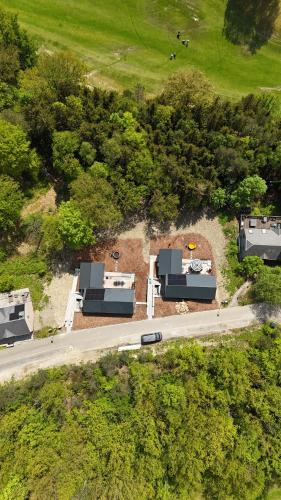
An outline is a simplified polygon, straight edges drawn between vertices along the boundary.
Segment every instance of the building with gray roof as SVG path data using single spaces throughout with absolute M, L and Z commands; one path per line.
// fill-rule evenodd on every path
M 131 316 L 134 314 L 134 308 L 135 294 L 134 290 L 115 288 L 117 289 L 111 289 L 96 290 L 90 289 L 87 290 L 83 306 L 83 312 L 87 314 L 115 315 L 122 316 L 122 315 Z
M 240 231 L 238 239 L 239 255 L 240 260 L 242 260 L 247 256 L 258 256 L 264 260 L 269 261 L 281 261 L 281 218 L 276 216 L 268 217 L 263 217 L 245 216 L 241 218 L 240 227 Z
M 216 295 L 216 280 L 215 276 L 206 272 L 203 263 L 206 261 L 195 260 L 191 260 L 187 270 L 185 272 L 187 261 L 183 261 L 182 255 L 182 251 L 177 249 L 161 249 L 157 260 L 158 264 L 158 275 L 161 280 L 162 284 L 161 288 L 163 297 L 167 299 L 205 300 L 210 301 L 214 300 Z
M 105 267 L 104 263 L 82 262 L 80 265 L 80 283 L 79 287 L 81 294 L 85 290 L 89 288 L 103 288 L 104 277 Z
M 160 249 L 157 261 L 158 265 L 158 276 L 164 276 L 168 274 L 182 274 L 182 251 L 178 249 L 172 249 Z
M 79 288 L 80 292 L 83 297 L 82 310 L 83 314 L 109 315 L 126 316 L 133 316 L 135 307 L 135 291 L 134 287 L 135 275 L 126 273 L 111 272 L 105 273 L 105 267 L 103 263 L 88 262 L 80 264 L 80 277 Z
M 165 276 L 164 292 L 165 298 L 170 299 L 204 300 L 211 301 L 215 299 L 216 293 L 216 279 L 214 275 L 191 274 L 176 275 L 170 274 Z
M 33 326 L 34 314 L 29 289 L 22 289 L 0 295 L 0 344 L 9 344 L 21 340 L 25 340 L 31 338 L 33 330 Z

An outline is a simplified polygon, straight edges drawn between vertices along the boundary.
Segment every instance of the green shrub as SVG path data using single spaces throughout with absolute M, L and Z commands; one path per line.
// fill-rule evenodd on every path
M 52 327 L 46 326 L 39 330 L 34 333 L 34 338 L 35 338 L 39 339 L 57 335 L 58 331 L 58 329 L 54 327 Z

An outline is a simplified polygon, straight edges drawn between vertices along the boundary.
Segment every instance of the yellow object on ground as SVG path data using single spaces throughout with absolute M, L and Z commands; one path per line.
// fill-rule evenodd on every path
M 188 245 L 189 250 L 193 250 L 196 249 L 196 245 L 197 247 L 196 243 L 192 242 L 191 241 Z

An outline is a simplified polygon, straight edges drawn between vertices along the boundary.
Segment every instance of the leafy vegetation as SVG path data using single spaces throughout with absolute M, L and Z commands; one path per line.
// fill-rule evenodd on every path
M 0 292 L 7 292 L 9 291 L 28 287 L 31 292 L 34 307 L 38 308 L 43 298 L 43 283 L 48 277 L 47 263 L 44 258 L 33 254 L 35 255 L 13 257 L 0 263 Z
M 226 252 L 226 264 L 223 270 L 226 282 L 226 288 L 231 297 L 239 287 L 240 288 L 245 280 L 245 273 L 243 272 L 240 264 L 238 258 L 237 238 L 238 226 L 235 221 L 229 221 L 227 217 L 220 217 L 220 221 L 222 224 L 224 233 L 227 239 Z
M 56 336 L 58 332 L 58 328 L 46 326 L 42 328 L 34 333 L 34 338 L 38 339 Z
M 156 498 L 231 498 L 236 499 L 265 498 L 270 486 L 280 486 L 280 410 L 281 404 L 280 381 L 280 332 L 265 325 L 260 331 L 247 332 L 248 343 L 205 348 L 187 341 L 170 346 L 164 354 L 154 357 L 146 350 L 137 358 L 126 355 L 110 354 L 95 364 L 42 371 L 26 381 L 6 384 L 0 388 L 0 490 L 2 498 L 57 498 L 61 499 L 88 498 L 129 499 L 133 490 L 137 499 Z
M 258 302 L 265 302 L 270 304 L 274 306 L 281 306 L 281 267 L 276 267 L 272 268 L 270 267 L 264 266 L 259 272 L 256 280 L 253 287 L 252 292 L 254 299 Z

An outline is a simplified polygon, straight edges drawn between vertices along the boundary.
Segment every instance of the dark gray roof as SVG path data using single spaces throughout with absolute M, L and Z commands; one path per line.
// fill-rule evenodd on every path
M 246 256 L 258 256 L 265 260 L 281 260 L 281 235 L 278 230 L 272 229 L 243 228 L 240 233 L 239 238 L 239 246 L 240 256 L 242 259 Z
M 135 291 L 130 289 L 121 289 L 104 289 L 104 298 L 102 299 L 96 298 L 90 299 L 90 298 L 83 301 L 83 312 L 90 314 L 108 314 L 121 316 L 124 315 L 133 315 L 134 311 Z
M 0 343 L 7 343 L 10 341 L 14 341 L 19 340 L 25 338 L 31 338 L 31 332 L 30 332 L 25 319 L 19 319 L 0 324 Z
M 102 288 L 104 279 L 104 270 L 105 266 L 103 263 L 83 262 L 80 265 L 80 280 L 79 289 L 81 290 L 89 288 Z
M 182 271 L 182 251 L 178 249 L 160 249 L 158 259 L 158 275 L 163 276 L 167 274 L 180 274 Z
M 201 300 L 211 300 L 215 299 L 216 291 L 216 280 L 215 276 L 211 275 L 195 274 L 188 274 L 184 275 L 167 275 L 165 281 L 164 294 L 166 298 L 182 299 Z
M 3 324 L 8 323 L 13 320 L 18 320 L 25 317 L 25 305 L 23 304 L 14 304 L 12 305 L 1 308 L 0 309 L 0 324 Z

